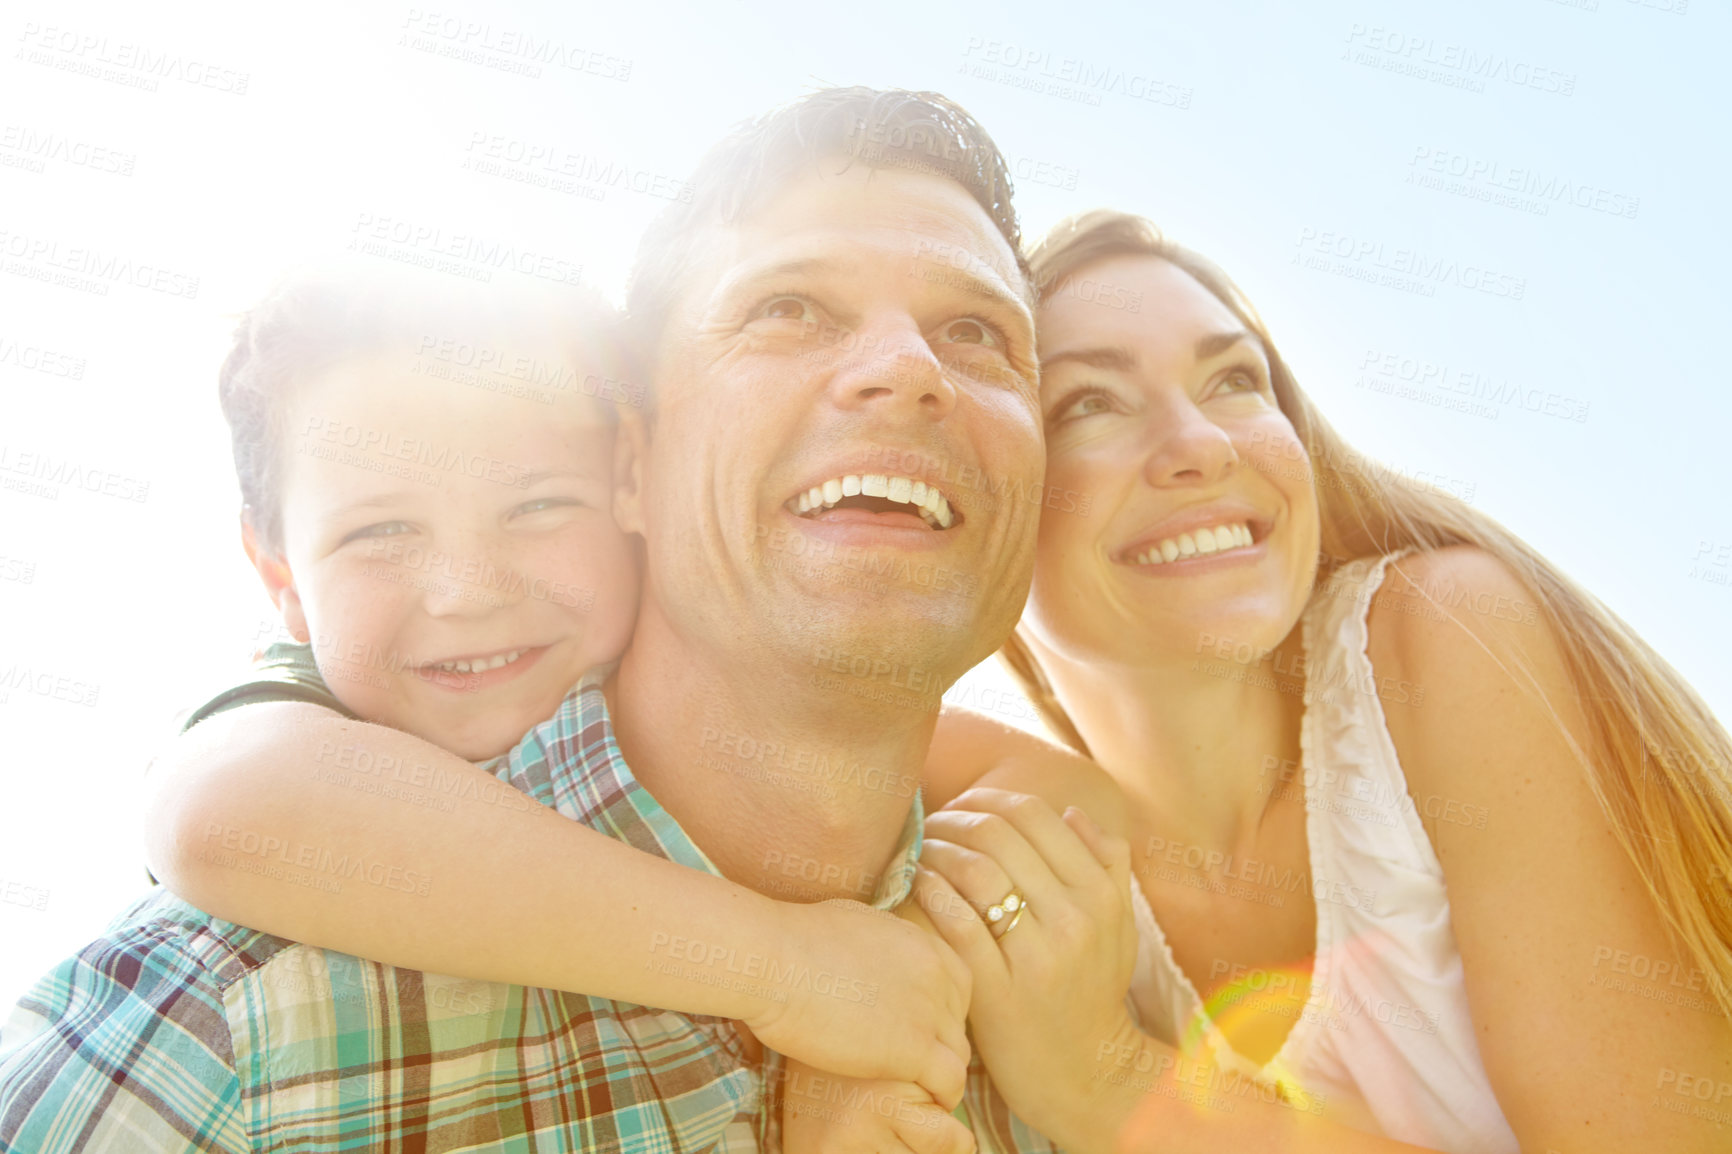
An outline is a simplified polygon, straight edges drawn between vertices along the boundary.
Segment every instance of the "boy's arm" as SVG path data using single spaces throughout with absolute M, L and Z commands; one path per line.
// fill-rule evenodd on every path
M 148 865 L 177 894 L 213 915 L 288 938 L 413 969 L 584 993 L 631 1003 L 744 1020 L 768 1045 L 841 1073 L 917 1081 L 943 1100 L 959 1097 L 968 1052 L 962 1024 L 967 1002 L 967 971 L 941 942 L 853 902 L 779 903 L 733 882 L 642 852 L 545 807 L 457 756 L 404 732 L 349 719 L 320 706 L 291 702 L 247 704 L 199 722 L 157 757 L 146 816 Z M 778 988 L 767 975 L 796 966 L 880 978 L 871 1005 Z
M 348 719 L 314 704 L 249 704 L 203 720 L 156 757 L 146 815 L 146 853 L 148 866 L 173 892 L 211 914 L 291 939 L 418 969 L 585 993 L 748 1020 L 760 1014 L 761 999 L 718 986 L 701 986 L 646 970 L 674 935 L 732 944 L 780 940 L 778 903 L 732 883 L 655 857 L 559 815 L 459 757 L 402 731 Z
M 1128 829 L 1123 794 L 1110 775 L 1088 758 L 1051 742 L 968 709 L 946 706 L 941 714 L 923 773 L 923 789 L 929 811 L 948 805 L 969 789 L 978 786 L 1039 796 L 1060 814 L 1073 805 L 1083 810 L 1105 833 L 1125 837 Z

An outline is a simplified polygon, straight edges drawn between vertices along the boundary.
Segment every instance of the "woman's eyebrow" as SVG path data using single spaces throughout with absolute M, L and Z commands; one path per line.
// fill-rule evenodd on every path
M 1238 329 L 1209 334 L 1199 339 L 1195 344 L 1193 353 L 1195 361 L 1204 361 L 1213 357 L 1241 342 L 1248 341 L 1255 343 L 1261 349 L 1261 342 L 1254 332 L 1244 329 Z
M 1137 362 L 1135 356 L 1127 350 L 1116 346 L 1063 351 L 1042 360 L 1040 368 L 1043 374 L 1058 365 L 1069 363 L 1078 363 L 1104 371 L 1130 372 L 1134 370 Z

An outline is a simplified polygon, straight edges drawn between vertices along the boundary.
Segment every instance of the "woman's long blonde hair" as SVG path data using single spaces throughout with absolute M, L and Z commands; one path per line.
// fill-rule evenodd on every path
M 1507 565 L 1536 596 L 1539 613 L 1557 639 L 1589 724 L 1588 749 L 1577 748 L 1591 787 L 1669 929 L 1706 977 L 1707 989 L 1723 1011 L 1732 1017 L 1732 740 L 1690 685 L 1628 626 L 1514 534 L 1459 499 L 1408 479 L 1352 451 L 1298 386 L 1251 303 L 1223 271 L 1203 256 L 1171 242 L 1151 221 L 1103 209 L 1061 222 L 1028 254 L 1040 301 L 1065 288 L 1084 267 L 1117 255 L 1157 257 L 1186 272 L 1230 309 L 1264 343 L 1277 401 L 1308 453 L 1319 499 L 1322 553 L 1317 588 L 1324 591 L 1331 573 L 1348 559 L 1457 545 L 1477 546 Z M 1088 747 L 1059 702 L 1019 630 L 999 653 L 1056 735 L 1086 754 Z

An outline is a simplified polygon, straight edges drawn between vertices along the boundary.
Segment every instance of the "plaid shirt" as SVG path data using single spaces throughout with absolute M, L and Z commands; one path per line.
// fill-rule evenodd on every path
M 780 1151 L 782 1058 L 771 1050 L 753 1062 L 729 1021 L 558 991 L 460 979 L 388 966 L 278 938 L 212 917 L 159 890 L 130 907 L 102 937 L 38 981 L 0 1031 L 0 1152 L 283 1151 L 498 1151 L 570 1154 L 579 1151 Z M 597 672 L 571 691 L 555 716 L 486 768 L 531 799 L 648 853 L 715 874 L 715 866 L 632 774 L 615 744 Z M 1054 1149 L 1010 1113 L 974 1059 L 965 1100 L 982 1152 Z M 919 798 L 872 904 L 890 909 L 908 894 L 922 838 Z M 281 868 L 242 845 L 236 865 L 270 870 L 297 884 L 330 884 L 330 874 L 385 878 L 381 863 L 343 862 Z

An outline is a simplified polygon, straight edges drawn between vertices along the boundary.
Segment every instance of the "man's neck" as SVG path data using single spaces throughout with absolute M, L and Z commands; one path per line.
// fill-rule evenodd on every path
M 697 649 L 678 637 L 647 598 L 632 644 L 606 689 L 616 740 L 633 773 L 726 877 L 774 898 L 804 902 L 839 897 L 870 901 L 903 831 L 917 788 L 936 719 L 936 711 L 842 695 L 768 656 L 758 659 Z

